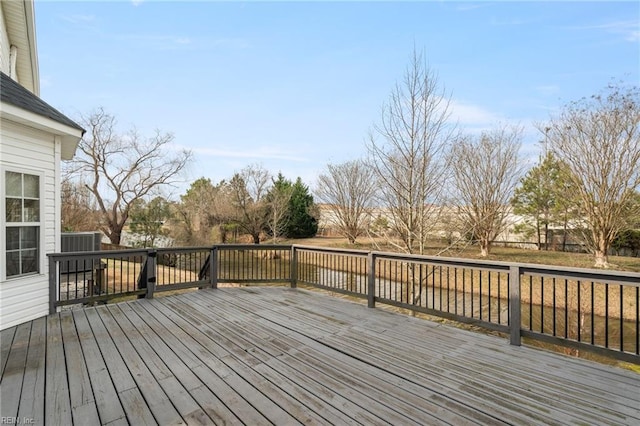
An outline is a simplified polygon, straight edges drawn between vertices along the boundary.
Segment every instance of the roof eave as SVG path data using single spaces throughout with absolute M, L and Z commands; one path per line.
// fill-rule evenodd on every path
M 79 143 L 83 135 L 84 131 L 58 122 L 49 118 L 34 113 L 5 102 L 0 103 L 0 118 L 43 131 L 60 137 L 61 143 L 61 159 L 68 160 L 72 159 Z

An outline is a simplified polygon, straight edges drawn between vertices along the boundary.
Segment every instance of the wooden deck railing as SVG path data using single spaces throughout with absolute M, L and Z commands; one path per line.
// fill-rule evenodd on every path
M 152 298 L 156 292 L 198 287 L 217 287 L 218 283 L 285 283 L 293 288 L 299 283 L 365 299 L 371 308 L 380 303 L 477 325 L 509 334 L 511 344 L 520 345 L 522 336 L 571 348 L 582 349 L 640 364 L 640 274 L 636 273 L 519 264 L 438 257 L 289 245 L 218 245 L 211 247 L 201 247 L 50 254 L 50 308 L 52 312 L 65 305 L 95 303 L 128 296 Z

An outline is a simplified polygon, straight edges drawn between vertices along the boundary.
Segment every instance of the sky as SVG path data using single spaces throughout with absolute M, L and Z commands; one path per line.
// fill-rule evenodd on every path
M 74 120 L 100 107 L 116 117 L 122 133 L 133 126 L 149 137 L 157 129 L 175 134 L 173 149 L 190 149 L 194 159 L 184 177 L 184 183 L 173 189 L 172 197 L 184 192 L 191 181 L 204 176 L 215 183 L 254 163 L 294 181 L 298 176 L 313 189 L 317 177 L 328 165 L 365 157 L 369 134 L 396 82 L 402 79 L 414 47 L 421 52 L 452 101 L 453 115 L 462 130 L 475 135 L 504 123 L 524 127 L 522 154 L 525 161 L 534 162 L 540 152 L 542 135 L 536 129 L 568 103 L 600 92 L 609 84 L 640 85 L 640 2 L 520 2 L 512 1 L 314 2 L 114 1 L 67 1 L 35 0 L 35 10 L 42 99 Z

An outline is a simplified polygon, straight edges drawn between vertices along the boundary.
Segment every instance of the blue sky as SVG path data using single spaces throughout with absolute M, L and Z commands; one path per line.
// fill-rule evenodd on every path
M 415 43 L 452 97 L 455 116 L 462 128 L 474 134 L 502 122 L 525 126 L 524 155 L 535 159 L 541 137 L 532 124 L 544 121 L 566 103 L 598 92 L 613 80 L 640 85 L 640 2 L 208 2 L 145 1 L 71 2 L 36 0 L 35 8 L 42 98 L 72 118 L 101 106 L 116 116 L 123 131 L 133 125 L 147 135 L 157 128 L 175 133 L 175 145 L 193 150 L 195 156 L 186 180 L 205 176 L 217 183 L 249 164 L 259 163 L 276 175 L 279 171 L 292 180 L 299 176 L 311 187 L 326 164 L 364 157 L 366 137 L 396 81 L 401 79 Z

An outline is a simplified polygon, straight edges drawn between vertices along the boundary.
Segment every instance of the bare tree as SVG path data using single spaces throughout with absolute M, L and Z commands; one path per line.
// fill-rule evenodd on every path
M 378 184 L 379 203 L 389 212 L 391 229 L 400 239 L 399 248 L 409 253 L 424 253 L 427 238 L 437 222 L 438 206 L 443 190 L 446 176 L 445 159 L 447 146 L 456 138 L 456 126 L 450 123 L 451 102 L 444 89 L 440 87 L 436 74 L 428 68 L 421 55 L 414 51 L 403 80 L 396 84 L 387 103 L 382 108 L 380 120 L 374 127 L 368 143 L 370 159 Z
M 566 163 L 571 171 L 569 178 L 576 189 L 580 207 L 591 233 L 586 240 L 594 254 L 596 267 L 609 267 L 608 250 L 617 233 L 629 226 L 629 219 L 638 215 L 638 204 L 633 203 L 634 192 L 640 187 L 640 88 L 635 86 L 627 89 L 616 86 L 610 86 L 600 94 L 568 104 L 560 113 L 546 124 L 549 147 L 557 158 Z
M 62 228 L 65 232 L 76 231 L 74 232 L 95 231 L 99 229 L 99 216 L 96 205 L 91 193 L 84 184 L 70 180 L 65 176 L 62 181 L 61 188 L 61 208 Z
M 269 172 L 260 165 L 250 165 L 234 175 L 230 182 L 230 187 L 233 207 L 235 208 L 235 213 L 234 218 L 240 229 L 249 234 L 252 238 L 255 244 L 260 244 L 260 236 L 266 225 L 266 207 L 265 198 L 270 188 L 269 186 L 270 176 Z
M 265 198 L 265 206 L 267 210 L 266 225 L 265 229 L 272 237 L 274 243 L 276 243 L 278 238 L 285 233 L 288 225 L 290 213 L 290 203 L 293 193 L 293 183 L 289 180 L 279 173 L 278 178 L 273 180 L 273 184 L 270 189 Z
M 342 236 L 346 237 L 351 244 L 355 244 L 357 237 L 365 233 L 371 218 L 371 210 L 376 190 L 374 170 L 359 159 L 335 165 L 329 164 L 324 172 L 318 178 L 315 193 L 318 199 L 325 204 L 329 215 L 328 220 Z
M 219 241 L 223 243 L 226 241 L 228 223 L 233 220 L 233 209 L 231 205 L 232 198 L 229 184 L 224 179 L 214 186 L 210 179 L 202 177 L 194 181 L 186 192 L 180 196 L 180 202 L 173 205 L 176 219 L 172 226 L 174 238 L 182 244 L 193 245 L 203 245 L 215 242 L 213 229 L 219 226 Z
M 460 213 L 466 224 L 466 229 L 478 240 L 482 257 L 489 254 L 492 242 L 508 225 L 505 220 L 508 214 L 509 202 L 523 172 L 523 166 L 519 156 L 519 149 L 521 145 L 522 131 L 520 127 L 502 126 L 495 130 L 483 133 L 479 138 L 464 137 L 453 146 L 450 155 L 450 161 Z
M 83 124 L 88 130 L 80 143 L 75 158 L 66 165 L 65 173 L 69 176 L 83 180 L 96 201 L 101 217 L 100 228 L 110 240 L 112 244 L 120 244 L 122 230 L 128 218 L 132 203 L 145 198 L 164 186 L 176 183 L 180 174 L 192 156 L 189 151 L 176 152 L 169 149 L 174 135 L 157 131 L 153 136 L 146 138 L 139 134 L 135 128 L 125 135 L 118 134 L 116 128 L 116 119 L 101 108 L 88 116 L 80 118 Z

